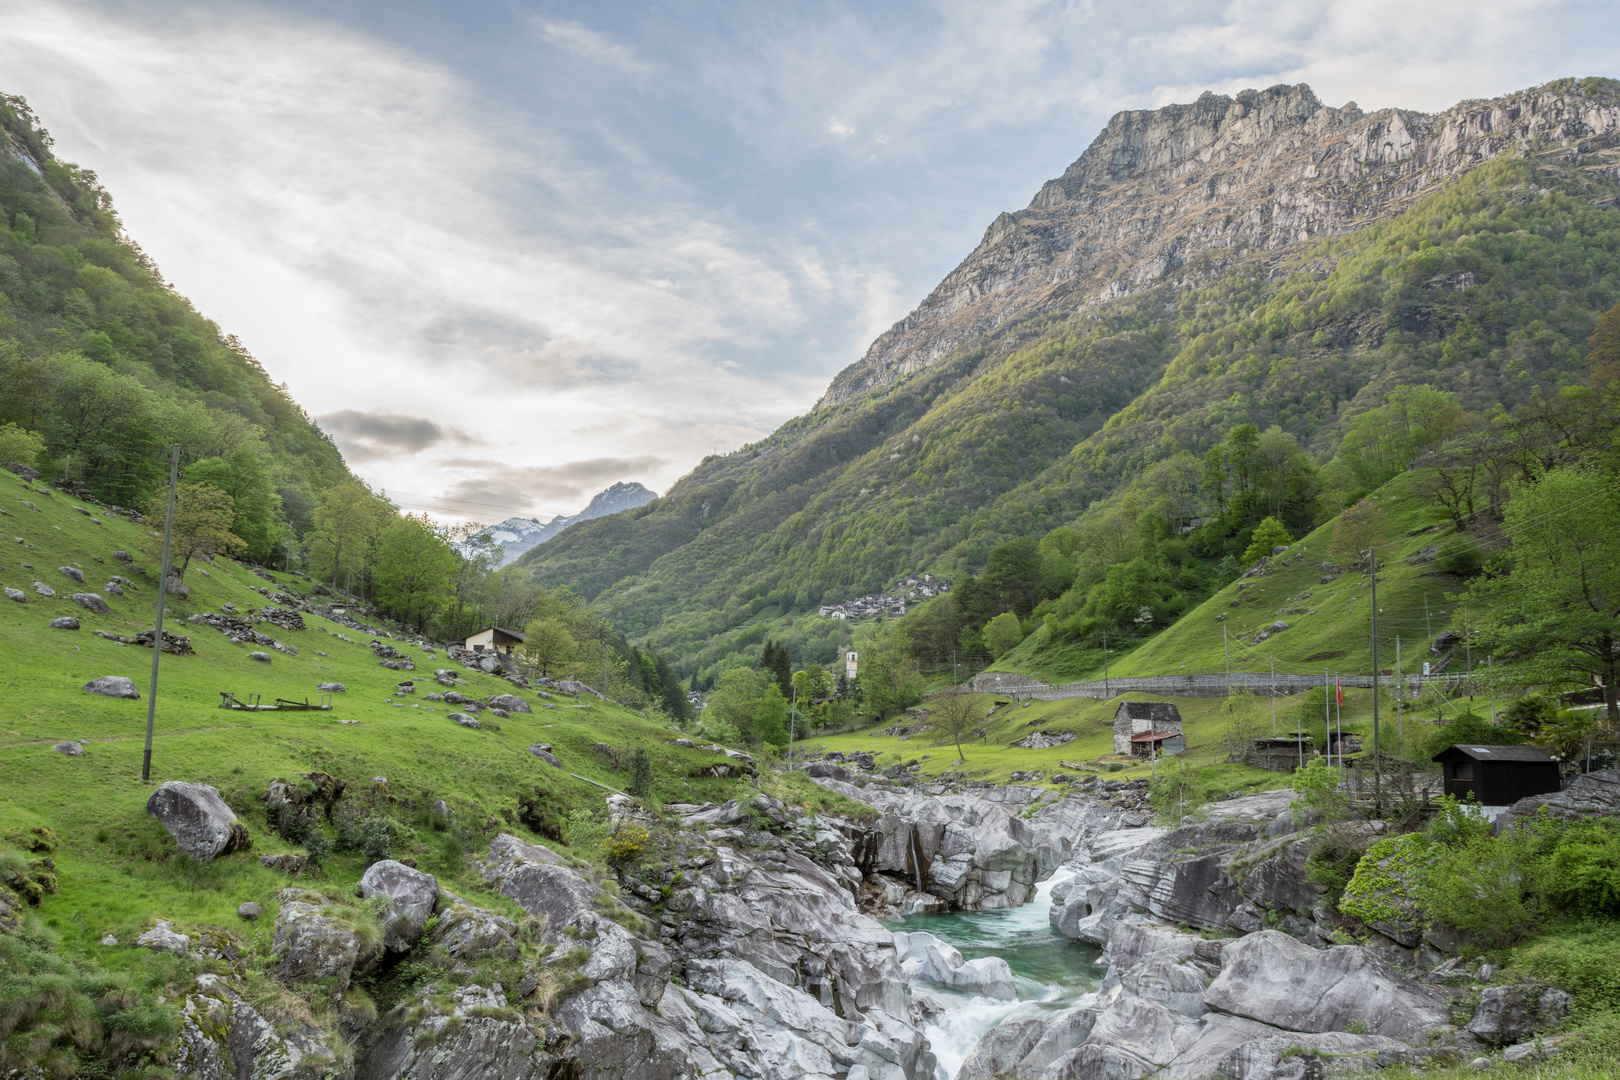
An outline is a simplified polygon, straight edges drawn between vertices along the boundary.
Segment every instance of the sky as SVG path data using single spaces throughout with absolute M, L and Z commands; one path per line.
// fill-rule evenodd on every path
M 574 513 L 609 483 L 634 480 L 662 492 L 710 453 L 734 450 L 812 408 L 828 382 L 971 251 L 998 212 L 1018 209 L 1083 151 L 1113 113 L 1280 83 L 1309 82 L 1326 103 L 1435 110 L 1569 75 L 1620 75 L 1620 25 L 1611 2 L 1472 0 L 1038 2 L 529 3 L 517 0 L 78 3 L 0 0 L 0 91 L 25 95 L 54 138 L 57 155 L 98 173 L 129 231 L 180 292 L 246 346 L 338 442 L 354 471 L 406 508 L 457 521 Z

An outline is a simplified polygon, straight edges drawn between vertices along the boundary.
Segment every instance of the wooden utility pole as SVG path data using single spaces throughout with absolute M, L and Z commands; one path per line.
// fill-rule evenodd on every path
M 151 777 L 151 763 L 160 658 L 163 641 L 163 622 L 169 569 L 173 518 L 180 454 L 180 444 L 173 444 L 171 459 L 171 474 L 169 484 L 163 542 L 160 563 L 160 577 L 148 701 L 148 712 L 143 755 L 142 782 L 149 782 Z
M 1373 674 L 1373 733 L 1375 816 L 1381 816 L 1381 754 L 1379 725 L 1380 721 L 1380 675 L 1378 645 L 1378 632 L 1377 565 L 1376 548 L 1369 548 L 1372 620 L 1372 637 L 1371 650 Z
M 1396 635 L 1396 652 L 1395 679 L 1396 691 L 1395 700 L 1397 708 L 1397 730 L 1398 740 L 1404 744 L 1404 734 L 1402 724 L 1402 698 L 1404 687 L 1402 677 L 1401 652 L 1401 641 L 1399 635 Z

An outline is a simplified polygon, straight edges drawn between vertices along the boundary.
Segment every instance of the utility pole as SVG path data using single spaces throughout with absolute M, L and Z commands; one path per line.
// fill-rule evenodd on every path
M 1396 683 L 1396 693 L 1395 698 L 1397 709 L 1397 730 L 1398 740 L 1404 744 L 1404 734 L 1402 726 L 1402 693 L 1404 688 L 1402 679 L 1401 656 L 1401 641 L 1399 635 L 1396 635 L 1396 664 L 1395 669 Z
M 1495 687 L 1494 683 L 1493 660 L 1493 655 L 1488 654 L 1487 661 L 1488 674 L 1487 678 L 1490 691 L 1491 701 L 1491 721 L 1494 726 L 1496 722 Z
M 1223 652 L 1225 671 L 1228 678 L 1228 690 L 1230 689 L 1229 682 L 1230 669 L 1228 636 L 1227 629 L 1223 624 L 1222 630 L 1223 632 Z
M 1430 621 L 1430 614 L 1427 594 L 1425 592 L 1424 597 L 1425 611 L 1426 633 L 1428 644 L 1432 646 L 1433 640 L 1432 629 L 1432 625 Z
M 1339 777 L 1342 783 L 1344 766 L 1343 762 L 1344 748 L 1342 732 L 1342 684 L 1336 677 L 1335 683 L 1336 687 L 1334 715 L 1336 732 L 1330 731 L 1330 740 L 1336 740 L 1338 748 L 1337 753 Z
M 1471 673 L 1471 639 L 1468 626 L 1468 610 L 1465 604 L 1464 611 L 1464 631 L 1466 666 L 1470 702 L 1472 703 L 1474 692 Z
M 158 686 L 159 664 L 163 641 L 163 624 L 169 567 L 174 505 L 181 446 L 177 443 L 172 448 L 170 476 L 160 570 L 160 580 L 153 646 L 152 666 L 148 699 L 148 712 L 142 766 L 142 783 L 150 782 L 153 737 Z
M 1333 743 L 1332 736 L 1333 732 L 1332 717 L 1332 695 L 1329 672 L 1324 669 L 1324 717 L 1325 733 L 1328 749 L 1328 764 L 1331 768 L 1333 762 L 1332 747 Z
M 1376 547 L 1369 549 L 1372 622 L 1372 638 L 1371 649 L 1373 673 L 1373 729 L 1375 816 L 1381 816 L 1381 754 L 1379 725 L 1380 721 L 1380 674 L 1378 648 L 1378 635 L 1377 564 Z
M 1271 691 L 1271 705 L 1273 736 L 1274 739 L 1277 733 L 1276 714 L 1276 689 L 1275 656 L 1270 654 L 1272 682 Z
M 790 740 L 787 762 L 788 772 L 792 771 L 794 733 L 796 714 L 796 704 L 797 686 L 796 681 L 792 685 L 792 696 L 790 708 L 790 719 L 789 732 Z
M 1102 631 L 1103 645 L 1103 656 L 1105 668 L 1105 701 L 1111 699 L 1109 676 L 1108 651 L 1106 640 L 1106 630 Z

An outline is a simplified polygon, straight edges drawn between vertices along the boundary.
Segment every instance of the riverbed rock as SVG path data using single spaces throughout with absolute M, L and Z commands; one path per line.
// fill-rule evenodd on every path
M 84 691 L 103 696 L 139 700 L 141 696 L 133 681 L 127 677 L 117 676 L 103 676 L 92 680 L 81 687 Z
M 148 799 L 147 809 L 174 837 L 182 853 L 193 859 L 208 861 L 230 852 L 246 850 L 251 847 L 251 838 L 247 829 L 220 797 L 217 790 L 207 785 L 170 780 L 159 786 Z
M 389 914 L 384 927 L 384 947 L 391 952 L 401 953 L 410 951 L 421 937 L 426 922 L 440 900 L 438 881 L 431 875 L 394 860 L 380 860 L 367 868 L 360 881 L 360 891 L 363 898 L 383 896 L 390 900 Z
M 984 957 L 966 962 L 960 951 L 931 934 L 923 932 L 894 933 L 896 954 L 907 977 L 972 994 L 1012 1001 L 1017 995 L 1010 968 L 1006 961 L 998 957 Z
M 1266 930 L 1226 943 L 1221 955 L 1221 971 L 1204 995 L 1208 1007 L 1289 1030 L 1312 1033 L 1344 1031 L 1354 1020 L 1365 1024 L 1367 1033 L 1406 1040 L 1423 1039 L 1429 1031 L 1447 1023 L 1446 1000 L 1431 988 L 1421 985 L 1387 965 L 1368 949 L 1356 945 L 1315 950 L 1278 931 Z

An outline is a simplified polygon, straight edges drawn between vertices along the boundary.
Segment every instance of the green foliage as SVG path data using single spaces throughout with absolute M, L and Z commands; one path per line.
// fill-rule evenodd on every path
M 1350 808 L 1348 796 L 1341 787 L 1339 768 L 1329 765 L 1325 759 L 1318 757 L 1309 761 L 1305 767 L 1294 772 L 1291 785 L 1297 796 L 1291 803 L 1291 809 L 1296 813 L 1308 812 L 1314 814 L 1318 821 L 1329 822 L 1341 820 L 1348 815 Z
M 619 824 L 602 844 L 602 849 L 609 861 L 615 864 L 623 864 L 632 862 L 646 852 L 651 841 L 651 835 L 648 829 L 638 822 L 628 821 Z
M 15 463 L 31 467 L 36 465 L 40 456 L 46 449 L 44 440 L 40 436 L 13 423 L 0 424 L 0 467 Z
M 452 598 L 458 559 L 449 546 L 447 535 L 424 515 L 395 517 L 380 530 L 372 575 L 376 600 L 381 609 L 397 620 L 425 631 L 429 619 L 436 615 Z
M 645 798 L 651 795 L 654 777 L 650 759 L 645 749 L 638 746 L 631 754 L 631 778 L 626 791 L 638 798 Z
M 1515 955 L 1514 968 L 1533 978 L 1558 986 L 1570 992 L 1582 1008 L 1620 1010 L 1620 924 L 1608 919 L 1594 919 L 1558 925 L 1522 945 Z
M 1243 562 L 1251 565 L 1261 558 L 1270 556 L 1276 547 L 1289 544 L 1293 539 L 1281 521 L 1274 517 L 1267 517 L 1256 526 L 1252 534 L 1250 544 L 1241 557 Z
M 0 1070 L 26 1075 L 36 1069 L 53 1076 L 69 1076 L 150 1065 L 181 1028 L 177 1009 L 157 1004 L 152 993 L 138 987 L 126 976 L 109 973 L 89 964 L 72 961 L 55 952 L 49 939 L 28 933 L 0 935 Z
M 991 619 L 984 627 L 982 633 L 985 644 L 993 656 L 999 657 L 1018 645 L 1024 638 L 1017 616 L 1010 612 L 1005 612 Z
M 1471 712 L 1465 712 L 1456 716 L 1430 734 L 1423 752 L 1431 757 L 1453 745 L 1462 744 L 1497 745 L 1521 745 L 1524 741 L 1524 735 L 1517 728 L 1505 725 L 1494 725 L 1489 720 Z
M 1422 834 L 1408 834 L 1384 838 L 1372 845 L 1359 859 L 1338 903 L 1341 912 L 1371 924 L 1380 923 L 1411 927 L 1421 922 L 1415 892 L 1423 881 L 1430 862 L 1437 852 Z

